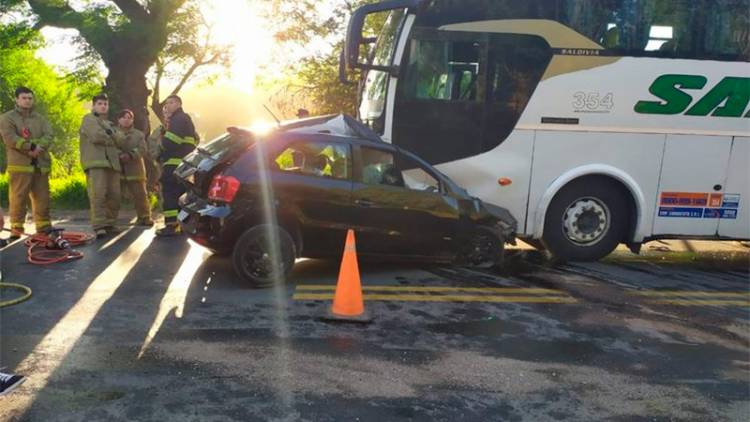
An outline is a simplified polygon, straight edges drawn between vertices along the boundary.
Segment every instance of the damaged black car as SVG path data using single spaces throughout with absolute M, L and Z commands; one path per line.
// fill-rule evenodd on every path
M 174 174 L 188 187 L 179 217 L 183 231 L 196 242 L 217 253 L 231 255 L 235 271 L 243 279 L 256 285 L 265 285 L 285 279 L 298 258 L 341 258 L 348 229 L 355 230 L 359 258 L 429 261 L 483 267 L 497 266 L 502 262 L 504 243 L 514 243 L 517 223 L 508 211 L 473 197 L 436 169 L 412 154 L 388 144 L 365 126 L 348 116 L 339 115 L 304 120 L 284 125 L 263 136 L 244 129 L 230 128 L 228 133 L 201 147 L 185 158 Z

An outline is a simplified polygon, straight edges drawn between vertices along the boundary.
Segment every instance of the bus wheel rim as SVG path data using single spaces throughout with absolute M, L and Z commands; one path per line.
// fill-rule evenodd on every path
M 592 246 L 600 242 L 605 236 L 609 230 L 611 222 L 611 214 L 606 204 L 597 198 L 588 197 L 576 199 L 567 209 L 562 216 L 562 226 L 565 237 L 570 241 L 575 244 L 583 246 Z

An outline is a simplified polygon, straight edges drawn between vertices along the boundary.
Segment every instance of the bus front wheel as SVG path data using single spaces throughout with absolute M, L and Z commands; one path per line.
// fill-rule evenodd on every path
M 549 207 L 546 215 L 543 241 L 548 250 L 558 259 L 565 261 L 596 261 L 610 254 L 625 238 L 628 225 L 628 216 L 629 208 L 627 198 L 620 185 L 607 179 L 591 178 L 574 182 L 563 188 L 555 197 Z

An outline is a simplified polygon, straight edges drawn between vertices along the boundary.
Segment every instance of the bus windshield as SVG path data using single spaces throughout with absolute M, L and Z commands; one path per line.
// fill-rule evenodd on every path
M 380 70 L 371 70 L 367 73 L 362 93 L 362 100 L 359 111 L 361 120 L 382 134 L 382 129 L 376 123 L 381 117 L 384 111 L 388 76 L 387 72 Z M 378 37 L 375 47 L 370 53 L 371 64 L 378 66 L 388 66 L 392 65 L 395 48 L 405 14 L 405 9 L 391 11 L 384 24 L 382 31 Z

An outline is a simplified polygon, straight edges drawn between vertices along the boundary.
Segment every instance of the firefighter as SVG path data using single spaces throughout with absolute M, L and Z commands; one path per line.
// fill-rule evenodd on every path
M 192 119 L 182 110 L 182 100 L 176 94 L 166 98 L 165 107 L 170 115 L 167 129 L 162 140 L 162 150 L 160 161 L 163 165 L 162 170 L 161 183 L 164 206 L 165 227 L 157 231 L 157 236 L 175 236 L 181 234 L 177 219 L 179 211 L 179 198 L 184 192 L 184 188 L 175 177 L 173 173 L 184 157 L 195 149 L 199 140 Z
M 149 192 L 155 193 L 160 199 L 160 205 L 162 201 L 161 198 L 160 180 L 161 174 L 161 167 L 159 160 L 162 150 L 161 142 L 167 130 L 165 122 L 153 130 L 147 140 L 148 158 L 144 157 L 146 167 L 148 184 L 147 184 Z M 163 121 L 168 122 L 170 116 L 165 106 L 163 109 Z
M 11 240 L 17 240 L 23 234 L 27 210 L 27 201 L 30 196 L 33 216 L 37 232 L 43 233 L 51 230 L 49 180 L 51 162 L 49 151 L 53 138 L 51 126 L 46 118 L 34 110 L 34 93 L 30 88 L 20 87 L 15 90 L 16 104 L 14 109 L 0 116 L 0 133 L 5 145 L 8 164 L 7 168 L 9 175 L 9 210 L 11 226 Z
M 116 225 L 121 200 L 120 181 L 122 168 L 120 162 L 120 149 L 124 141 L 124 136 L 107 119 L 109 104 L 108 98 L 104 94 L 93 97 L 93 105 L 92 112 L 84 116 L 80 130 L 80 154 L 82 166 L 86 174 L 92 226 L 98 238 L 119 232 Z
M 144 159 L 148 159 L 148 154 L 144 133 L 133 127 L 134 119 L 134 113 L 130 110 L 126 109 L 117 113 L 118 129 L 125 136 L 121 148 L 120 160 L 122 169 L 122 179 L 132 197 L 137 214 L 137 225 L 150 227 L 154 225 L 151 215 L 151 210 L 146 185 L 146 171 Z

